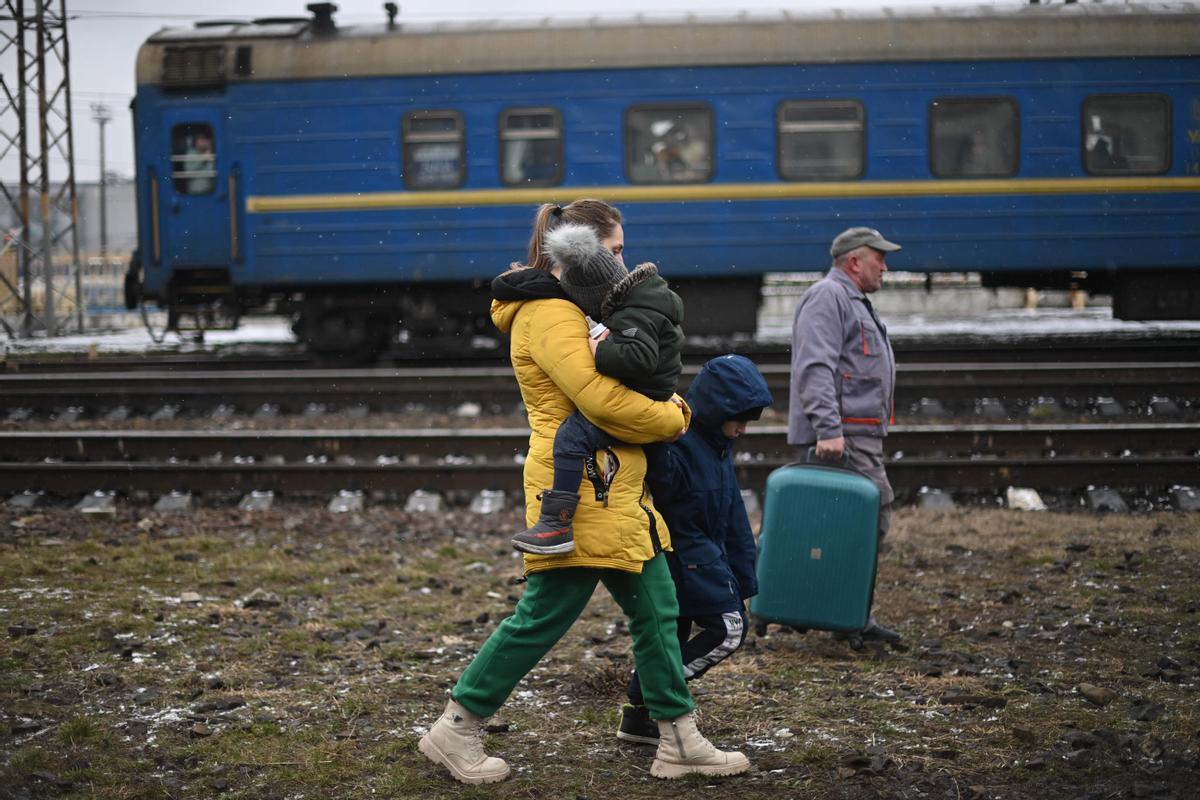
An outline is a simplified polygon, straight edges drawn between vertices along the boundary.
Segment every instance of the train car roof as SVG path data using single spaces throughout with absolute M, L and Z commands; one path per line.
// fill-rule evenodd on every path
M 1132 5 L 1073 4 L 878 10 L 866 12 L 743 12 L 733 16 L 641 15 L 630 18 L 508 20 L 361 25 L 325 28 L 303 18 L 264 19 L 252 22 L 213 21 L 190 28 L 169 28 L 152 35 L 138 53 L 138 84 L 172 83 L 169 51 L 220 49 L 222 80 L 249 81 L 623 68 L 814 63 L 1055 58 L 1195 56 L 1200 52 L 1200 4 L 1165 3 Z M 235 50 L 250 46 L 249 66 L 235 64 Z

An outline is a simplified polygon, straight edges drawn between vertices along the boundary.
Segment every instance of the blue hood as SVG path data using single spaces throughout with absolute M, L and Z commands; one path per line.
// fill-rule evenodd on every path
M 718 442 L 728 441 L 719 430 L 723 423 L 749 410 L 770 406 L 773 401 L 765 379 L 753 362 L 743 356 L 730 354 L 717 357 L 704 364 L 687 391 L 686 400 L 693 412 L 692 427 Z
M 702 367 L 685 395 L 694 415 L 688 432 L 675 443 L 648 445 L 644 448 L 648 458 L 647 480 L 655 501 L 670 529 L 673 550 L 665 555 L 675 583 L 681 616 L 692 617 L 739 612 L 745 600 L 757 594 L 756 545 L 740 492 L 734 463 L 732 441 L 720 431 L 723 423 L 748 411 L 764 408 L 773 402 L 764 377 L 750 360 L 740 355 L 725 355 L 711 360 Z

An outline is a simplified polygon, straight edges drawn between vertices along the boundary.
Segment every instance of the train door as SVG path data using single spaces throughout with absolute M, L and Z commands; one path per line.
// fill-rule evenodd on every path
M 218 110 L 200 111 L 193 109 L 171 111 L 164 115 L 167 157 L 159 166 L 158 214 L 163 226 L 163 244 L 162 261 L 177 281 L 190 268 L 228 268 L 232 254 L 232 242 L 229 150 Z

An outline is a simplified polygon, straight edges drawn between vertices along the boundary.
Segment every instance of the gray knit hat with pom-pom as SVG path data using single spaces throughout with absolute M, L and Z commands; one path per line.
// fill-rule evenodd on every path
M 553 261 L 562 268 L 560 283 L 567 295 L 594 320 L 599 321 L 603 302 L 613 287 L 628 274 L 626 268 L 601 242 L 598 236 L 590 227 L 574 224 L 563 224 L 545 235 L 545 247 Z

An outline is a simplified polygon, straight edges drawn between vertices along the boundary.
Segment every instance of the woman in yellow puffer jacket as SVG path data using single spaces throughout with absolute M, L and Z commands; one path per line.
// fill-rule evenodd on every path
M 542 236 L 561 222 L 588 225 L 619 259 L 624 246 L 620 212 L 599 200 L 578 200 L 566 207 L 544 204 L 539 210 L 530 244 L 529 266 L 508 271 L 493 282 L 492 320 L 510 336 L 512 362 L 532 429 L 524 474 L 528 524 L 538 519 L 538 493 L 551 484 L 553 440 L 558 425 L 576 408 L 601 428 L 628 445 L 612 448 L 618 462 L 605 503 L 586 490 L 574 515 L 575 550 L 565 555 L 525 555 L 526 590 L 511 616 L 503 620 L 459 679 L 443 714 L 420 742 L 420 750 L 465 784 L 501 781 L 511 773 L 504 760 L 486 755 L 481 744 L 481 723 L 504 703 L 514 687 L 573 624 L 589 601 L 597 583 L 602 583 L 626 613 L 647 708 L 658 723 L 660 738 L 651 774 L 668 779 L 694 773 L 726 775 L 747 771 L 749 763 L 741 753 L 719 751 L 696 730 L 677 634 L 678 603 L 662 550 L 670 547 L 669 532 L 643 489 L 646 463 L 640 444 L 675 439 L 684 432 L 690 412 L 681 401 L 654 401 L 597 372 L 588 343 L 588 328 L 583 312 L 569 300 L 557 282 L 557 268 L 542 254 Z M 601 472 L 608 467 L 602 454 L 596 458 Z

